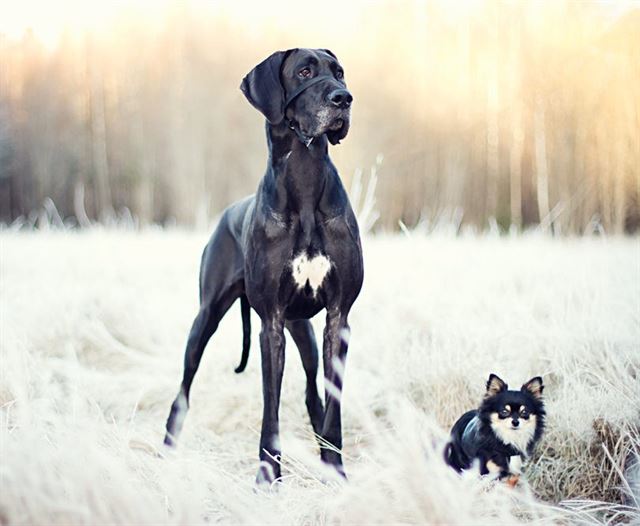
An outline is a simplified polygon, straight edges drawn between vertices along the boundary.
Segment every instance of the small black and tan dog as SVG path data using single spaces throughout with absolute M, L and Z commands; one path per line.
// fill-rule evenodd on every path
M 534 377 L 523 385 L 520 390 L 509 390 L 507 384 L 495 374 L 491 374 L 487 382 L 486 394 L 479 408 L 468 412 L 458 419 L 451 431 L 451 438 L 445 450 L 445 461 L 459 472 L 469 469 L 478 460 L 481 475 L 493 474 L 513 485 L 517 484 L 523 461 L 530 457 L 544 430 L 545 412 L 542 396 L 544 385 L 541 377 Z

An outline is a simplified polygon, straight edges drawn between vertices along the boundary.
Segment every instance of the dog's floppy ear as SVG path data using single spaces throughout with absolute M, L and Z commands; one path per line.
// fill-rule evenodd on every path
M 243 79 L 240 88 L 250 103 L 264 115 L 270 124 L 278 124 L 284 119 L 284 109 L 285 93 L 280 77 L 281 69 L 285 58 L 292 50 L 286 51 L 277 51 L 255 67 Z
M 543 381 L 541 377 L 537 376 L 529 380 L 529 381 L 522 385 L 521 391 L 530 393 L 534 398 L 539 399 L 542 397 L 542 393 L 544 389 Z
M 496 375 L 492 373 L 489 378 L 486 384 L 486 396 L 489 397 L 493 396 L 507 389 L 508 385 L 500 378 Z
M 344 121 L 341 127 L 337 130 L 331 130 L 326 132 L 327 137 L 330 143 L 333 145 L 339 144 L 341 140 L 345 138 L 349 130 L 349 121 Z
M 331 50 L 327 49 L 323 49 L 321 50 L 327 53 L 337 60 L 337 57 Z

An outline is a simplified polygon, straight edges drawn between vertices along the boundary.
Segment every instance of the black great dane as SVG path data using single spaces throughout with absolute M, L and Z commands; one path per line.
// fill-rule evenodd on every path
M 280 477 L 279 406 L 285 355 L 285 328 L 289 331 L 299 350 L 307 379 L 306 404 L 314 431 L 333 447 L 321 448 L 321 458 L 344 476 L 341 454 L 342 436 L 340 396 L 349 336 L 348 314 L 361 289 L 363 278 L 363 262 L 358 226 L 340 177 L 328 154 L 328 143 L 337 144 L 346 136 L 349 128 L 352 96 L 346 88 L 343 69 L 332 51 L 321 49 L 292 49 L 275 53 L 254 68 L 242 81 L 241 89 L 250 103 L 266 117 L 266 131 L 269 154 L 267 169 L 255 195 L 227 207 L 204 252 L 200 272 L 200 308 L 189 335 L 185 354 L 183 379 L 166 424 L 165 445 L 175 445 L 189 404 L 189 391 L 206 344 L 229 307 L 240 297 L 244 326 L 244 350 L 239 372 L 246 366 L 249 343 L 249 307 L 254 308 L 261 320 L 260 345 L 261 349 L 264 409 L 259 450 L 260 465 L 256 482 L 270 484 Z M 318 352 L 310 318 L 323 309 L 327 309 L 323 343 L 323 364 L 325 379 L 325 401 L 323 405 L 317 389 Z

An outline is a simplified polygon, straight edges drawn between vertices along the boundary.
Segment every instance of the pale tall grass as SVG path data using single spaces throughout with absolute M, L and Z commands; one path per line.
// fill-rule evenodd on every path
M 249 524 L 597 523 L 639 520 L 637 462 L 639 454 L 640 266 L 638 239 L 598 238 L 555 240 L 534 233 L 524 236 L 423 234 L 365 237 L 366 284 L 350 318 L 352 333 L 344 390 L 344 456 L 350 482 L 342 486 L 322 470 L 304 406 L 304 376 L 294 347 L 289 341 L 281 410 L 284 482 L 274 494 L 253 493 L 262 403 L 257 342 L 258 321 L 254 315 L 252 356 L 245 374 L 233 374 L 241 350 L 240 308 L 233 306 L 207 349 L 192 391 L 192 404 L 178 450 L 167 453 L 161 446 L 164 421 L 180 380 L 183 346 L 196 307 L 199 257 L 208 233 L 152 230 L 138 231 L 95 227 L 86 231 L 2 232 L 0 428 L 0 521 L 4 524 L 191 524 L 215 522 Z M 526 474 L 527 483 L 515 491 L 479 480 L 474 474 L 460 478 L 442 462 L 442 448 L 450 425 L 465 410 L 477 405 L 488 373 L 496 372 L 514 386 L 539 373 L 545 378 L 549 428 Z M 324 319 L 313 320 L 318 334 Z

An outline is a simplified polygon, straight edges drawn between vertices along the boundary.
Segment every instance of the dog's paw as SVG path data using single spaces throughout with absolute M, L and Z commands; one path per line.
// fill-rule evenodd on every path
M 331 466 L 333 467 L 338 478 L 341 482 L 346 482 L 347 480 L 347 476 L 343 464 Z
M 342 485 L 348 481 L 346 473 L 344 467 L 342 463 L 330 462 L 323 459 L 323 468 L 322 475 L 321 479 L 324 484 L 335 484 Z
M 520 475 L 510 475 L 505 479 L 505 483 L 512 488 L 515 488 L 518 484 L 520 479 Z
M 167 432 L 164 438 L 163 445 L 169 448 L 175 449 L 177 445 L 177 442 L 175 438 L 171 434 Z
M 277 489 L 277 485 L 280 481 L 280 466 L 275 464 L 275 466 L 268 462 L 262 460 L 255 481 L 256 489 L 263 491 L 272 491 Z

